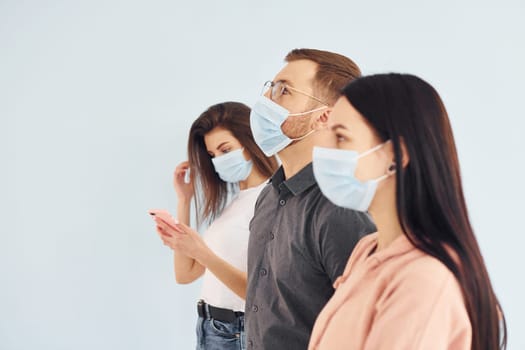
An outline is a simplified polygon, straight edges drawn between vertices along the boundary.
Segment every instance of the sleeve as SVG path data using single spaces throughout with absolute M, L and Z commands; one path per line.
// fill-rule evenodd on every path
M 323 218 L 318 231 L 319 237 L 319 252 L 320 260 L 324 270 L 327 274 L 334 285 L 338 277 L 342 275 L 352 252 L 358 241 L 367 234 L 375 231 L 375 228 L 369 219 L 367 214 L 361 213 L 338 207 L 334 207 L 332 211 Z
M 250 212 L 249 225 L 248 224 L 250 233 L 252 230 L 252 223 L 254 219 L 256 214 L 259 210 L 259 208 L 261 201 L 263 201 L 266 196 L 267 192 L 271 189 L 268 187 L 272 185 L 269 183 L 265 185 L 265 186 L 257 196 L 255 203 L 253 207 L 253 211 Z
M 376 305 L 376 315 L 365 345 L 364 349 L 384 350 L 419 349 L 433 350 L 452 349 L 456 350 L 471 349 L 471 328 L 470 323 L 461 292 L 455 278 L 452 274 L 447 274 L 444 279 L 440 278 L 440 284 L 436 284 L 436 275 L 428 274 L 415 280 L 406 280 L 399 284 L 395 290 L 385 291 L 386 296 L 380 299 Z

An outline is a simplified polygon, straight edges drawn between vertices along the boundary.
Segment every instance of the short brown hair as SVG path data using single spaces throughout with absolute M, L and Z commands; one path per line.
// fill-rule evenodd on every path
M 315 76 L 314 87 L 317 94 L 331 105 L 335 104 L 336 100 L 340 97 L 342 88 L 351 81 L 361 76 L 361 71 L 357 64 L 347 57 L 336 53 L 321 50 L 301 48 L 290 51 L 285 58 L 285 62 L 290 62 L 303 59 L 309 60 L 317 63 L 318 69 Z
M 231 132 L 249 154 L 255 167 L 264 177 L 269 178 L 276 170 L 278 166 L 276 157 L 266 157 L 255 142 L 250 126 L 250 107 L 238 102 L 225 102 L 211 106 L 196 119 L 190 129 L 188 143 L 188 157 L 191 171 L 190 175 L 192 182 L 197 185 L 194 189 L 194 194 L 198 224 L 212 221 L 222 212 L 227 202 L 229 189 L 232 185 L 221 180 L 215 170 L 205 144 L 204 138 L 206 134 L 217 127 L 221 127 Z

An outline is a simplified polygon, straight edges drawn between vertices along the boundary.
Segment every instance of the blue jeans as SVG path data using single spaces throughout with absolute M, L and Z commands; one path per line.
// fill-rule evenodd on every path
M 231 323 L 221 321 L 211 318 L 207 318 L 199 317 L 198 320 L 196 329 L 197 333 L 197 350 L 245 350 L 244 316 L 238 316 L 235 321 Z

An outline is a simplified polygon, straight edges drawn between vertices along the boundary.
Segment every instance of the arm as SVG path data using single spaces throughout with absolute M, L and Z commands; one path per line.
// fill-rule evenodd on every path
M 190 223 L 190 208 L 194 190 L 193 183 L 185 183 L 184 179 L 189 168 L 189 162 L 183 162 L 175 168 L 173 183 L 178 199 L 177 210 L 177 217 L 179 221 L 187 225 Z M 193 258 L 181 251 L 174 250 L 174 270 L 177 283 L 184 284 L 191 283 L 204 274 L 205 268 Z
M 158 225 L 163 233 L 161 236 L 165 243 L 174 249 L 176 258 L 183 258 L 193 261 L 193 265 L 186 265 L 190 272 L 184 271 L 189 279 L 193 276 L 191 273 L 203 272 L 205 268 L 211 271 L 216 277 L 241 298 L 245 299 L 246 294 L 247 278 L 246 273 L 233 266 L 215 254 L 206 244 L 198 233 L 183 223 L 178 224 L 175 231 L 166 224 L 161 221 L 157 221 Z M 184 254 L 178 253 L 183 251 Z M 176 260 L 176 268 L 178 262 Z
M 174 249 L 174 270 L 177 283 L 182 284 L 187 284 L 194 281 L 204 274 L 205 267 L 194 259 L 195 258 L 189 256 L 182 250 L 178 250 Z M 189 224 L 190 218 L 190 201 L 180 200 L 177 206 L 177 216 L 179 221 L 187 225 Z
M 353 211 L 335 206 L 327 216 L 322 218 L 318 232 L 319 252 L 320 261 L 324 270 L 330 279 L 334 284 L 338 277 L 342 275 L 354 248 L 360 239 L 365 235 L 369 233 L 375 232 L 375 228 L 368 218 L 366 214 Z

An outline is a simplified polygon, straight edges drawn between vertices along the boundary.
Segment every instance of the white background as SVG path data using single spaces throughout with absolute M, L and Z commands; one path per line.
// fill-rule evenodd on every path
M 524 0 L 486 1 L 248 1 L 194 1 L 190 3 L 157 0 L 25 1 L 0 0 L 0 350 L 38 349 L 193 349 L 199 283 L 183 287 L 174 283 L 170 251 L 160 243 L 146 210 L 151 207 L 175 209 L 176 201 L 170 180 L 174 166 L 185 158 L 187 131 L 192 121 L 210 104 L 234 99 L 252 105 L 264 81 L 272 78 L 282 66 L 285 53 L 298 46 L 332 50 L 353 58 L 366 74 L 391 71 L 416 73 L 434 85 L 443 97 L 453 123 L 470 214 L 494 285 L 506 313 L 510 334 L 510 349 L 525 349 L 525 307 L 523 201 L 524 154 L 525 10 Z

